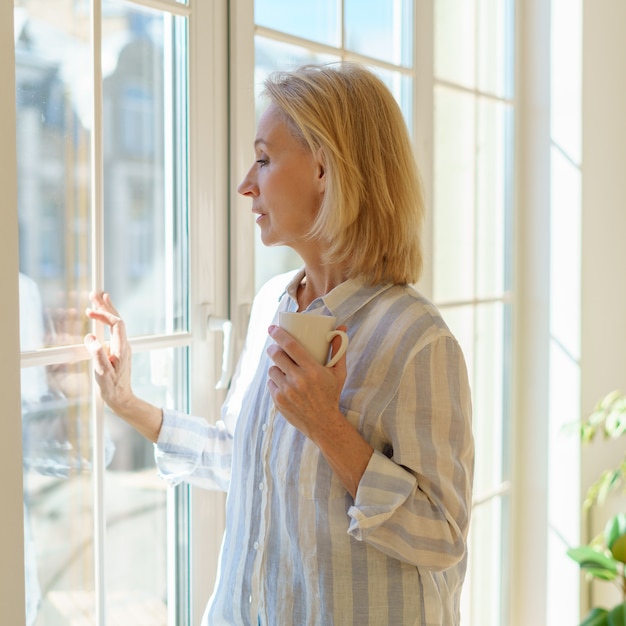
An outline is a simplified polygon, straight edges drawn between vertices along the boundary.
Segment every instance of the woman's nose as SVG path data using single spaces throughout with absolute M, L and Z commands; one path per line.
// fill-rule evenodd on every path
M 237 189 L 238 193 L 245 196 L 254 196 L 258 195 L 258 187 L 254 176 L 251 168 L 246 175 L 239 185 Z

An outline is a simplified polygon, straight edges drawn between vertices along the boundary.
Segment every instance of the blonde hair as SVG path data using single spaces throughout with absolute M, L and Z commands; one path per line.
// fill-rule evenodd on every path
M 385 282 L 404 284 L 417 282 L 422 270 L 422 251 L 420 238 L 424 211 L 422 187 L 403 116 L 393 96 L 381 80 L 364 67 L 349 62 L 329 65 L 309 65 L 290 72 L 274 72 L 265 82 L 265 95 L 287 118 L 294 132 L 314 154 L 321 150 L 326 177 L 326 191 L 310 236 L 323 238 L 328 241 L 327 262 L 346 264 L 350 278 L 361 278 L 371 284 Z

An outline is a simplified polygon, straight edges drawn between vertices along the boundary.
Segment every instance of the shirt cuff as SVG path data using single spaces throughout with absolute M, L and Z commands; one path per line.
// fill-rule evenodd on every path
M 168 409 L 163 409 L 163 420 L 158 439 L 154 446 L 154 453 L 159 475 L 172 485 L 178 484 L 193 472 L 198 465 L 208 436 L 208 424 L 204 419 Z
M 354 505 L 349 508 L 348 513 L 351 519 L 347 533 L 360 541 L 365 539 L 391 517 L 398 508 L 402 506 L 413 492 L 417 482 L 416 477 L 392 461 L 380 452 L 375 450 L 371 457 L 358 487 Z

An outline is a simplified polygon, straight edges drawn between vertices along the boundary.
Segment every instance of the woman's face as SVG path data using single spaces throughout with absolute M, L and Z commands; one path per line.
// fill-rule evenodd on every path
M 282 113 L 272 105 L 260 117 L 255 142 L 255 161 L 238 188 L 238 193 L 252 198 L 252 212 L 258 215 L 256 222 L 261 230 L 261 239 L 266 246 L 285 245 L 291 247 L 302 256 L 308 246 L 312 245 L 307 236 L 319 209 L 325 189 L 325 178 L 322 164 L 305 148 L 300 140 L 294 136 Z

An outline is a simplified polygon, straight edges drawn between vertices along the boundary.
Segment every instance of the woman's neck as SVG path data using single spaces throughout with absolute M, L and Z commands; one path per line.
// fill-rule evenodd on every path
M 325 295 L 347 279 L 347 273 L 344 268 L 334 265 L 325 265 L 318 268 L 312 268 L 305 265 L 305 276 L 297 291 L 298 310 L 303 311 L 316 299 Z

